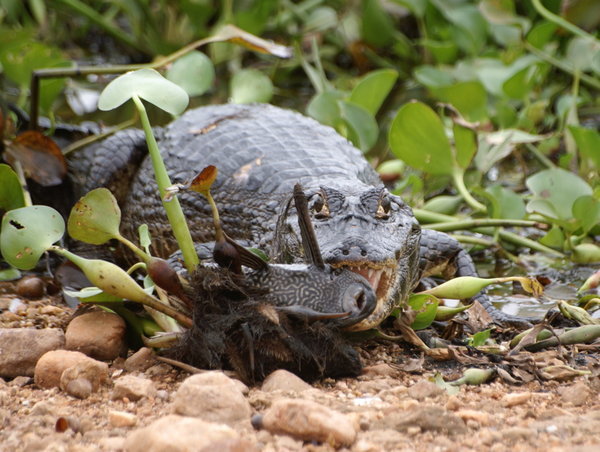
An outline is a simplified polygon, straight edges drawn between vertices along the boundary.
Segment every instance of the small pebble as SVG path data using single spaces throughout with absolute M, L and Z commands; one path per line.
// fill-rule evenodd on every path
M 45 291 L 45 285 L 42 279 L 38 278 L 40 277 L 33 276 L 22 278 L 17 284 L 16 289 L 16 293 L 21 296 L 30 299 L 37 299 L 43 296 Z
M 92 391 L 92 383 L 88 380 L 84 378 L 77 378 L 70 381 L 65 385 L 65 390 L 68 394 L 80 399 L 86 399 L 91 395 Z
M 108 414 L 108 419 L 110 424 L 114 427 L 131 427 L 136 425 L 138 420 L 136 415 L 127 412 L 121 411 L 111 410 Z
M 511 393 L 507 394 L 502 398 L 502 402 L 505 407 L 512 407 L 523 404 L 527 402 L 531 399 L 531 392 L 520 392 L 518 393 Z

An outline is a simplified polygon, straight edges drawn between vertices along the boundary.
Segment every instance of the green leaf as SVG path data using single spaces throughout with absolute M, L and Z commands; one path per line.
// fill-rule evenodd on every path
M 362 107 L 353 103 L 344 101 L 339 101 L 341 115 L 347 127 L 347 138 L 356 146 L 364 152 L 372 148 L 377 141 L 379 129 L 376 121 L 372 114 Z
M 383 9 L 379 0 L 362 0 L 362 36 L 365 42 L 376 47 L 383 47 L 393 42 L 395 29 L 391 17 Z
M 468 340 L 469 345 L 476 347 L 480 346 L 485 345 L 485 342 L 489 339 L 491 332 L 491 328 L 486 330 L 475 333 L 472 337 L 471 336 Z
M 492 203 L 492 218 L 517 219 L 522 219 L 525 217 L 526 213 L 525 205 L 522 197 L 510 190 L 499 185 L 493 185 L 485 189 L 489 196 Z
M 362 107 L 368 111 L 373 117 L 377 113 L 383 102 L 393 87 L 398 77 L 398 72 L 393 69 L 380 69 L 382 70 L 373 71 L 362 77 L 352 91 L 350 95 L 349 101 Z
M 22 277 L 22 273 L 17 269 L 13 267 L 11 267 L 0 270 L 0 281 L 12 281 L 20 279 Z
M 43 253 L 63 236 L 65 229 L 64 221 L 60 213 L 48 206 L 29 206 L 9 211 L 3 216 L 0 237 L 0 248 L 4 259 L 11 265 L 19 269 L 26 270 L 34 268 Z
M 232 103 L 268 102 L 271 98 L 273 94 L 273 86 L 271 81 L 268 76 L 255 69 L 244 69 L 235 73 L 230 82 L 230 99 Z
M 455 122 L 453 125 L 454 145 L 456 156 L 456 161 L 459 167 L 465 170 L 468 168 L 477 149 L 477 144 L 476 135 L 474 131 Z
M 439 100 L 450 104 L 456 107 L 459 112 L 468 119 L 472 121 L 476 121 L 481 120 L 487 117 L 487 94 L 482 84 L 478 81 L 466 81 L 456 83 L 448 86 L 435 88 L 431 89 L 433 95 Z
M 449 175 L 453 173 L 454 164 L 450 144 L 446 136 L 442 122 L 435 112 L 425 104 L 416 101 L 408 103 L 401 107 L 391 125 L 389 135 L 389 141 L 391 149 L 395 156 L 406 162 L 410 166 L 430 174 L 443 175 Z
M 138 233 L 139 237 L 140 245 L 145 251 L 148 255 L 149 253 L 150 255 L 149 248 L 151 244 L 151 238 L 147 224 L 143 224 L 138 227 Z
M 586 195 L 592 195 L 592 189 L 585 181 L 576 175 L 568 171 L 558 168 L 554 168 L 541 171 L 531 176 L 526 180 L 526 184 L 533 194 L 533 198 L 527 205 L 527 212 L 537 212 L 550 218 L 554 218 L 560 220 L 567 220 L 572 218 L 572 207 L 577 198 Z
M 151 103 L 165 111 L 173 115 L 177 115 L 184 111 L 188 104 L 189 100 L 188 94 L 179 86 L 163 77 L 156 71 L 152 69 L 140 69 L 140 70 L 129 72 L 118 77 L 106 86 L 99 98 L 98 107 L 101 110 L 111 110 L 118 107 L 130 99 L 135 95 L 144 100 Z
M 577 145 L 578 151 L 584 156 L 591 160 L 598 170 L 600 167 L 600 133 L 596 130 L 572 125 L 568 127 Z
M 116 200 L 110 191 L 105 188 L 98 188 L 90 192 L 80 199 L 73 207 L 69 216 L 67 226 L 69 234 L 72 238 L 88 243 L 96 245 L 103 244 L 112 239 L 120 236 L 119 229 L 121 218 L 121 212 Z
M 575 70 L 586 71 L 592 68 L 592 61 L 597 57 L 596 55 L 600 54 L 600 42 L 596 39 L 578 36 L 571 39 L 567 47 L 566 56 L 566 60 L 569 61 Z
M 578 197 L 573 204 L 572 211 L 574 218 L 578 220 L 583 230 L 583 234 L 587 234 L 593 227 L 600 223 L 600 202 L 592 196 L 588 195 Z
M 166 74 L 166 78 L 179 86 L 185 90 L 189 96 L 198 96 L 203 94 L 210 89 L 214 81 L 215 75 L 215 69 L 210 59 L 203 52 L 193 51 L 176 60 Z
M 442 64 L 447 64 L 451 63 L 455 61 L 458 54 L 458 48 L 455 42 L 451 41 L 441 41 L 429 39 L 422 39 L 421 43 L 433 56 L 436 62 Z
M 452 215 L 456 212 L 463 201 L 463 198 L 460 196 L 455 196 L 441 195 L 430 199 L 423 205 L 423 209 L 429 211 L 447 215 Z
M 336 128 L 341 123 L 341 112 L 338 100 L 343 99 L 343 94 L 337 91 L 324 91 L 314 96 L 309 103 L 307 107 L 307 114 L 323 124 Z
M 454 83 L 454 79 L 452 75 L 446 71 L 429 65 L 423 65 L 418 67 L 414 71 L 414 77 L 418 82 L 431 89 L 445 87 Z
M 539 240 L 540 243 L 551 248 L 562 249 L 565 241 L 565 237 L 562 229 L 557 225 L 553 225 L 549 231 L 541 238 Z
M 11 167 L 5 164 L 0 164 L 0 210 L 4 210 L 6 211 L 25 206 L 25 200 L 22 187 L 18 178 L 17 174 L 13 171 Z
M 311 11 L 304 23 L 304 34 L 308 34 L 317 32 L 321 32 L 335 27 L 339 22 L 336 11 L 332 8 L 327 6 L 318 7 Z
M 418 330 L 426 328 L 435 320 L 435 318 L 439 301 L 435 296 L 427 295 L 411 295 L 407 303 L 413 310 L 417 312 L 415 319 L 411 325 L 411 329 Z

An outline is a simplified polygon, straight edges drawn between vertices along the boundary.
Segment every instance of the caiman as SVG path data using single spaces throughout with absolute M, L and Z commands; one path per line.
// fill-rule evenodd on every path
M 410 207 L 399 197 L 389 192 L 361 152 L 333 129 L 298 113 L 266 104 L 237 105 L 229 104 L 204 107 L 190 110 L 164 128 L 154 129 L 172 183 L 188 181 L 207 165 L 215 165 L 220 172 L 211 190 L 219 207 L 224 230 L 237 242 L 264 250 L 273 262 L 285 263 L 302 262 L 304 252 L 292 197 L 293 185 L 300 182 L 305 189 L 317 239 L 325 262 L 335 268 L 349 269 L 364 276 L 370 283 L 377 296 L 377 305 L 370 315 L 349 328 L 354 331 L 364 330 L 378 325 L 398 306 L 403 303 L 422 278 L 437 273 L 446 277 L 476 275 L 473 261 L 457 242 L 446 234 L 421 228 Z M 143 131 L 136 129 L 126 129 L 86 149 L 72 160 L 81 194 L 99 186 L 106 186 L 114 192 L 123 210 L 123 234 L 136 238 L 139 225 L 148 224 L 157 256 L 169 256 L 177 247 L 159 197 Z M 210 207 L 203 197 L 185 192 L 179 196 L 195 242 L 204 243 L 215 240 Z M 526 322 L 521 318 L 507 315 L 495 309 L 485 297 L 478 297 L 496 322 L 522 325 Z

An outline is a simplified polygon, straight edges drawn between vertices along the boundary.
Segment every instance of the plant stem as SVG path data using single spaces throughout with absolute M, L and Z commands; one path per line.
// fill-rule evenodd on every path
M 19 160 L 15 159 L 13 166 L 14 170 L 17 175 L 19 182 L 21 186 L 22 193 L 25 206 L 32 206 L 32 201 L 30 193 L 27 184 L 25 175 L 21 164 Z
M 562 253 L 558 251 L 548 247 L 538 242 L 518 235 L 508 231 L 500 230 L 499 233 L 501 239 L 514 244 L 525 247 L 544 253 L 550 254 L 558 257 L 565 258 L 566 256 Z
M 538 148 L 531 143 L 525 143 L 525 145 L 534 156 L 545 166 L 550 169 L 555 168 L 555 167 L 554 163 L 541 153 Z
M 486 212 L 486 207 L 475 199 L 471 195 L 464 183 L 463 176 L 464 173 L 458 168 L 455 168 L 452 174 L 453 179 L 455 186 L 460 194 L 467 203 L 475 210 L 481 212 Z
M 149 50 L 142 46 L 131 36 L 112 24 L 111 22 L 106 20 L 103 16 L 87 5 L 78 0 L 59 0 L 82 15 L 86 17 L 91 21 L 102 28 L 108 33 L 117 39 L 137 50 L 145 53 Z
M 198 265 L 199 261 L 189 229 L 184 215 L 177 197 L 167 202 L 163 199 L 166 192 L 166 188 L 172 185 L 167 172 L 166 167 L 162 158 L 148 118 L 146 110 L 142 102 L 136 94 L 132 98 L 140 115 L 140 117 L 148 145 L 149 152 L 154 170 L 161 200 L 166 212 L 169 221 L 172 227 L 172 231 L 181 249 L 185 266 L 188 272 L 192 273 Z
M 483 227 L 496 227 L 500 226 L 509 227 L 539 227 L 539 222 L 524 220 L 502 219 L 468 219 L 466 220 L 428 224 L 427 228 L 443 232 L 476 228 Z
M 595 41 L 598 41 L 594 36 L 586 32 L 580 28 L 561 17 L 553 13 L 547 9 L 543 6 L 540 0 L 532 0 L 532 4 L 539 14 L 545 18 L 549 21 L 565 29 L 578 36 Z

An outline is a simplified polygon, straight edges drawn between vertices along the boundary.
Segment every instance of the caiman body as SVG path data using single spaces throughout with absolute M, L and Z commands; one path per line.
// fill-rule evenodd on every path
M 224 230 L 235 240 L 263 249 L 274 262 L 289 263 L 303 261 L 303 253 L 292 194 L 294 184 L 301 183 L 307 195 L 314 227 L 324 260 L 332 266 L 349 268 L 368 279 L 377 295 L 377 306 L 370 316 L 353 326 L 353 330 L 367 329 L 380 323 L 397 306 L 402 303 L 422 278 L 435 271 L 449 275 L 474 275 L 475 269 L 469 256 L 454 240 L 444 234 L 421 229 L 410 208 L 398 197 L 388 192 L 373 169 L 358 150 L 332 129 L 300 114 L 268 105 L 235 105 L 231 104 L 199 108 L 189 111 L 166 127 L 155 131 L 172 183 L 188 181 L 207 165 L 215 165 L 220 171 L 211 191 L 219 208 Z M 123 211 L 123 233 L 136 238 L 139 225 L 148 224 L 158 255 L 166 256 L 178 249 L 159 198 L 142 131 L 129 128 L 87 149 L 71 163 L 76 167 L 82 194 L 98 186 L 107 186 L 115 193 Z M 210 207 L 204 198 L 194 193 L 184 193 L 179 196 L 195 242 L 202 243 L 215 240 Z

